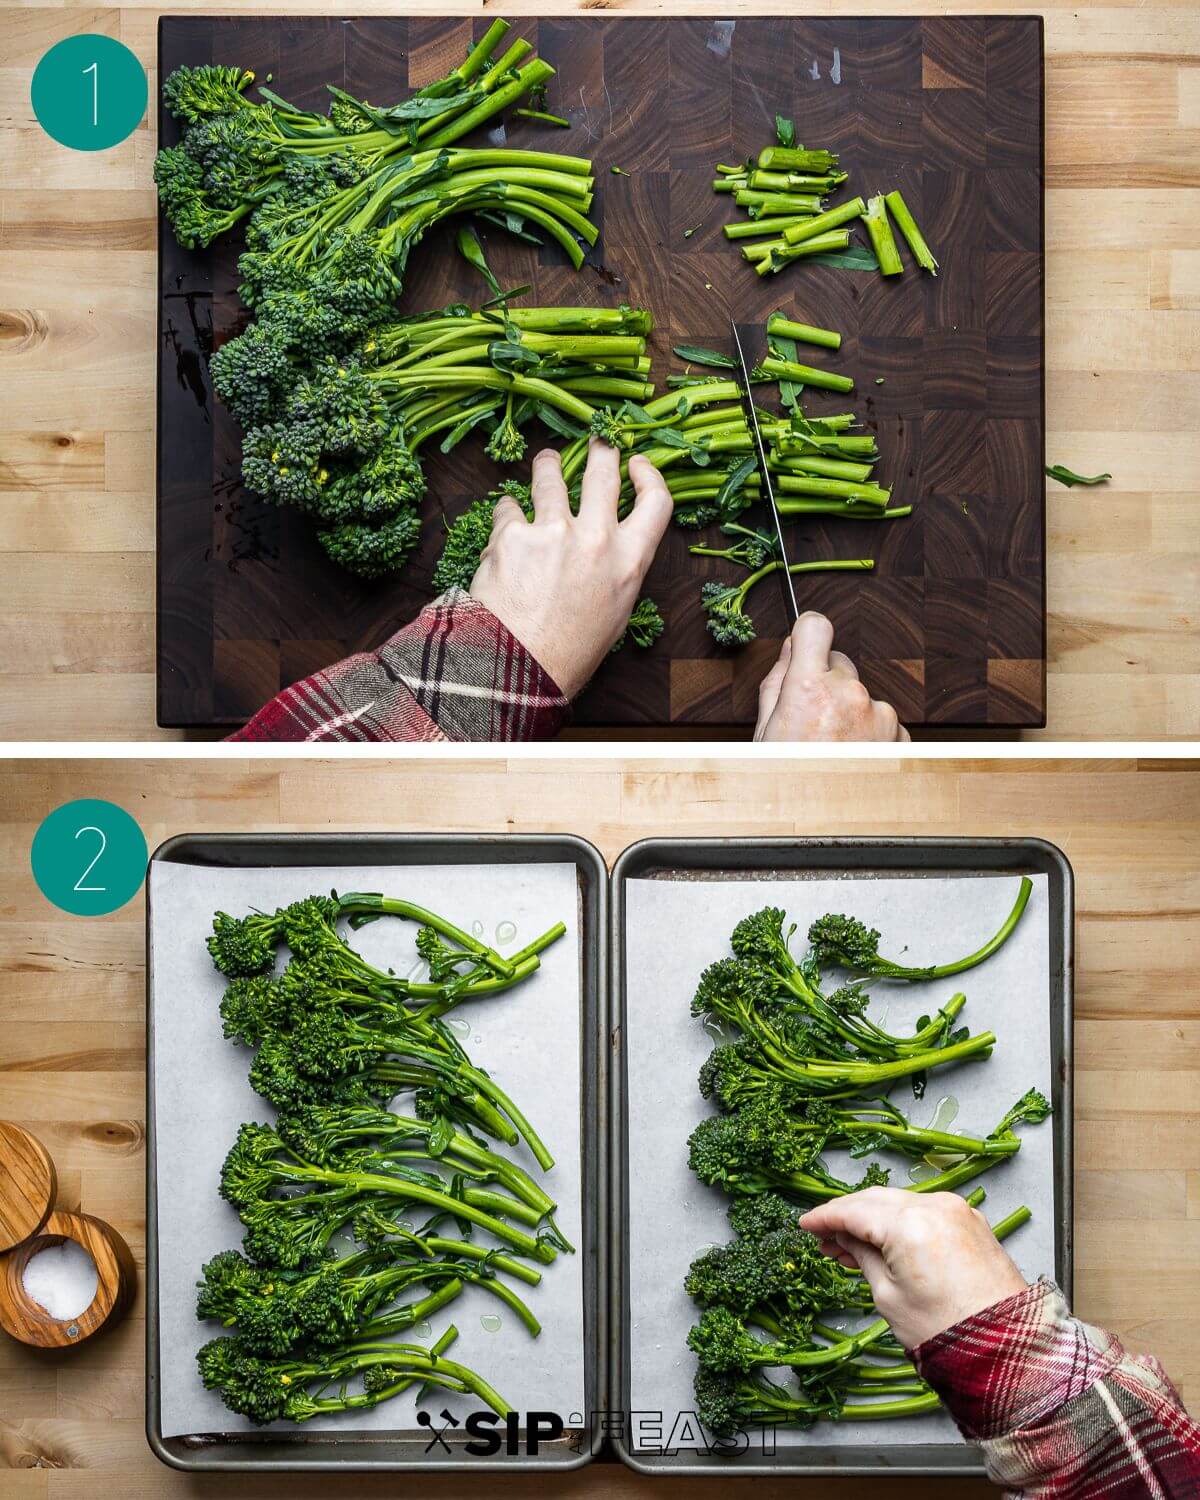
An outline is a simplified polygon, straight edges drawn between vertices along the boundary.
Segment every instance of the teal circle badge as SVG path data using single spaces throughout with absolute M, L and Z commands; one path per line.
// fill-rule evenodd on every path
M 78 916 L 103 916 L 125 905 L 142 886 L 148 861 L 147 843 L 138 824 L 123 808 L 104 800 L 84 799 L 63 804 L 43 820 L 34 837 L 31 850 L 32 873 L 44 897 L 59 909 Z
M 31 84 L 31 102 L 37 120 L 45 132 L 60 144 L 79 151 L 104 150 L 126 139 L 139 124 L 146 110 L 148 94 L 147 76 L 135 53 L 113 38 L 91 33 L 69 37 L 51 47 L 38 62 Z

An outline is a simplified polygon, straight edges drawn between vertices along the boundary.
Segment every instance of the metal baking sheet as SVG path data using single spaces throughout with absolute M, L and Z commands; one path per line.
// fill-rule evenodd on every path
M 596 1042 L 604 1033 L 600 932 L 603 924 L 604 870 L 591 847 L 572 840 L 315 839 L 177 840 L 157 853 L 150 869 L 148 917 L 151 1159 L 148 1193 L 153 1261 L 146 1280 L 152 1303 L 148 1419 L 152 1445 L 164 1460 L 184 1466 L 363 1466 L 570 1467 L 588 1459 L 589 1415 L 602 1408 L 602 1298 L 603 1140 Z M 538 975 L 509 996 L 464 1008 L 454 1019 L 472 1028 L 466 1044 L 477 1062 L 513 1085 L 559 1161 L 543 1179 L 560 1202 L 560 1225 L 580 1250 L 560 1257 L 528 1297 L 544 1326 L 535 1342 L 508 1313 L 471 1287 L 434 1324 L 434 1335 L 452 1320 L 460 1331 L 455 1355 L 491 1377 L 517 1411 L 559 1412 L 569 1430 L 563 1439 L 489 1460 L 462 1452 L 463 1435 L 442 1423 L 446 1445 L 416 1422 L 416 1402 L 407 1396 L 358 1415 L 256 1430 L 198 1384 L 194 1350 L 217 1330 L 194 1320 L 194 1285 L 200 1266 L 214 1251 L 240 1243 L 242 1225 L 216 1192 L 219 1168 L 240 1120 L 271 1118 L 245 1079 L 251 1053 L 222 1039 L 217 1009 L 223 984 L 203 947 L 213 911 L 266 908 L 334 887 L 419 892 L 419 899 L 490 937 L 495 927 L 501 948 L 518 946 L 562 916 L 569 934 L 544 955 Z M 361 929 L 354 940 L 368 959 L 403 972 L 416 962 L 413 924 L 380 922 Z M 439 1393 L 437 1404 L 462 1419 L 479 1402 Z M 529 1027 L 537 1033 L 540 1078 L 527 1067 Z
M 1070 1288 L 1070 870 L 1059 852 L 1035 841 L 734 841 L 652 841 L 625 852 L 614 873 L 616 922 L 614 953 L 619 1029 L 613 1080 L 613 1324 L 616 1335 L 613 1402 L 626 1418 L 618 1449 L 629 1464 L 649 1472 L 718 1473 L 981 1472 L 978 1455 L 961 1441 L 949 1417 L 780 1431 L 733 1460 L 711 1454 L 687 1435 L 673 1451 L 665 1451 L 679 1414 L 690 1412 L 693 1359 L 683 1340 L 696 1313 L 680 1286 L 689 1261 L 705 1244 L 727 1240 L 726 1196 L 703 1187 L 687 1169 L 685 1138 L 710 1109 L 696 1090 L 696 1073 L 713 1040 L 687 1012 L 697 976 L 706 964 L 728 953 L 728 934 L 738 917 L 764 903 L 783 905 L 802 928 L 823 910 L 848 910 L 899 938 L 888 946 L 918 963 L 975 947 L 1008 913 L 1020 873 L 1035 881 L 1030 904 L 1013 938 L 987 964 L 955 979 L 916 986 L 873 984 L 873 1014 L 888 1006 L 888 1025 L 901 1029 L 960 987 L 969 995 L 962 1021 L 997 1032 L 999 1043 L 989 1062 L 932 1073 L 923 1101 L 895 1088 L 891 1098 L 922 1124 L 945 1096 L 959 1102 L 958 1127 L 985 1132 L 1030 1085 L 1042 1088 L 1055 1104 L 1054 1125 L 1026 1128 L 1019 1157 L 979 1179 L 989 1194 L 984 1209 L 994 1220 L 1025 1201 L 1035 1216 L 1008 1245 L 1026 1275 L 1053 1274 Z M 850 1161 L 830 1152 L 831 1168 L 844 1175 Z M 661 961 L 663 931 L 672 932 L 669 957 Z M 902 1182 L 905 1168 L 892 1156 L 893 1180 Z

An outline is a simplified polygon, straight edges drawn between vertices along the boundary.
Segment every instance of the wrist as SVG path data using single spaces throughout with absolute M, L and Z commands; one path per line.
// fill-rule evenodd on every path
M 556 640 L 552 622 L 544 619 L 529 609 L 527 601 L 518 601 L 504 590 L 489 587 L 488 582 L 477 577 L 470 589 L 471 597 L 489 611 L 532 659 L 562 697 L 572 700 L 586 683 L 586 677 L 580 680 L 569 654 L 561 649 Z
M 1100 1373 L 1094 1362 L 1079 1357 L 1078 1336 L 1062 1293 L 1054 1283 L 1044 1278 L 948 1327 L 910 1351 L 919 1373 L 941 1396 L 963 1434 L 972 1441 L 985 1441 L 1033 1426 Z

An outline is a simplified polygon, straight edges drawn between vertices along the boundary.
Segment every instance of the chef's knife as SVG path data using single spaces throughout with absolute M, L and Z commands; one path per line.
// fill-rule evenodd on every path
M 762 492 L 768 502 L 774 524 L 779 554 L 782 564 L 780 571 L 784 584 L 785 606 L 790 606 L 792 623 L 798 619 L 799 610 L 784 540 L 782 517 L 778 509 L 764 445 L 754 404 L 749 370 L 735 322 L 731 318 L 730 323 L 734 344 L 741 370 L 745 407 L 756 445 L 762 477 Z

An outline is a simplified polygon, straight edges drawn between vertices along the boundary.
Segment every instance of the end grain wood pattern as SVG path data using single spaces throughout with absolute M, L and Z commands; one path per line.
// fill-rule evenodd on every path
M 1042 20 L 1036 17 L 741 19 L 559 18 L 515 23 L 557 69 L 549 103 L 572 121 L 569 131 L 510 121 L 507 144 L 589 154 L 595 161 L 600 242 L 577 275 L 554 246 L 535 250 L 488 231 L 486 251 L 504 284 L 533 283 L 533 302 L 647 306 L 655 314 L 654 374 L 661 386 L 679 341 L 729 348 L 728 316 L 735 315 L 750 358 L 763 349 L 762 323 L 773 309 L 844 333 L 840 354 L 812 357 L 856 378 L 853 405 L 880 442 L 879 479 L 916 507 L 912 518 L 880 526 L 824 519 L 788 527 L 792 559 L 873 556 L 874 573 L 805 577 L 801 605 L 827 613 L 868 686 L 913 725 L 1011 729 L 1045 723 L 1045 610 Z M 302 515 L 270 508 L 241 490 L 239 431 L 211 393 L 205 356 L 245 325 L 236 295 L 238 238 L 189 254 L 160 228 L 159 452 L 159 723 L 175 726 L 234 726 L 283 686 L 349 652 L 374 647 L 425 603 L 447 518 L 499 479 L 476 439 L 429 461 L 425 535 L 418 555 L 400 580 L 364 585 L 327 562 Z M 721 232 L 731 206 L 710 191 L 715 161 L 735 161 L 771 142 L 776 111 L 795 119 L 800 140 L 840 152 L 854 193 L 902 190 L 943 267 L 936 281 L 907 266 L 898 279 L 808 265 L 759 279 Z M 736 654 L 711 642 L 698 601 L 704 580 L 734 576 L 729 564 L 688 555 L 695 534 L 672 528 L 646 585 L 668 619 L 667 635 L 645 654 L 630 647 L 604 666 L 576 711 L 582 725 L 736 725 L 754 722 L 758 684 L 787 626 L 778 589 L 761 586 L 752 604 L 760 639 Z M 303 106 L 323 108 L 327 81 L 382 103 L 450 68 L 488 23 L 467 17 L 332 20 L 164 18 L 160 31 L 160 77 L 181 63 L 234 62 L 274 75 L 275 87 Z M 411 259 L 401 311 L 485 295 L 443 227 Z M 847 409 L 847 398 L 811 392 L 810 414 Z M 164 144 L 178 134 L 161 119 Z

